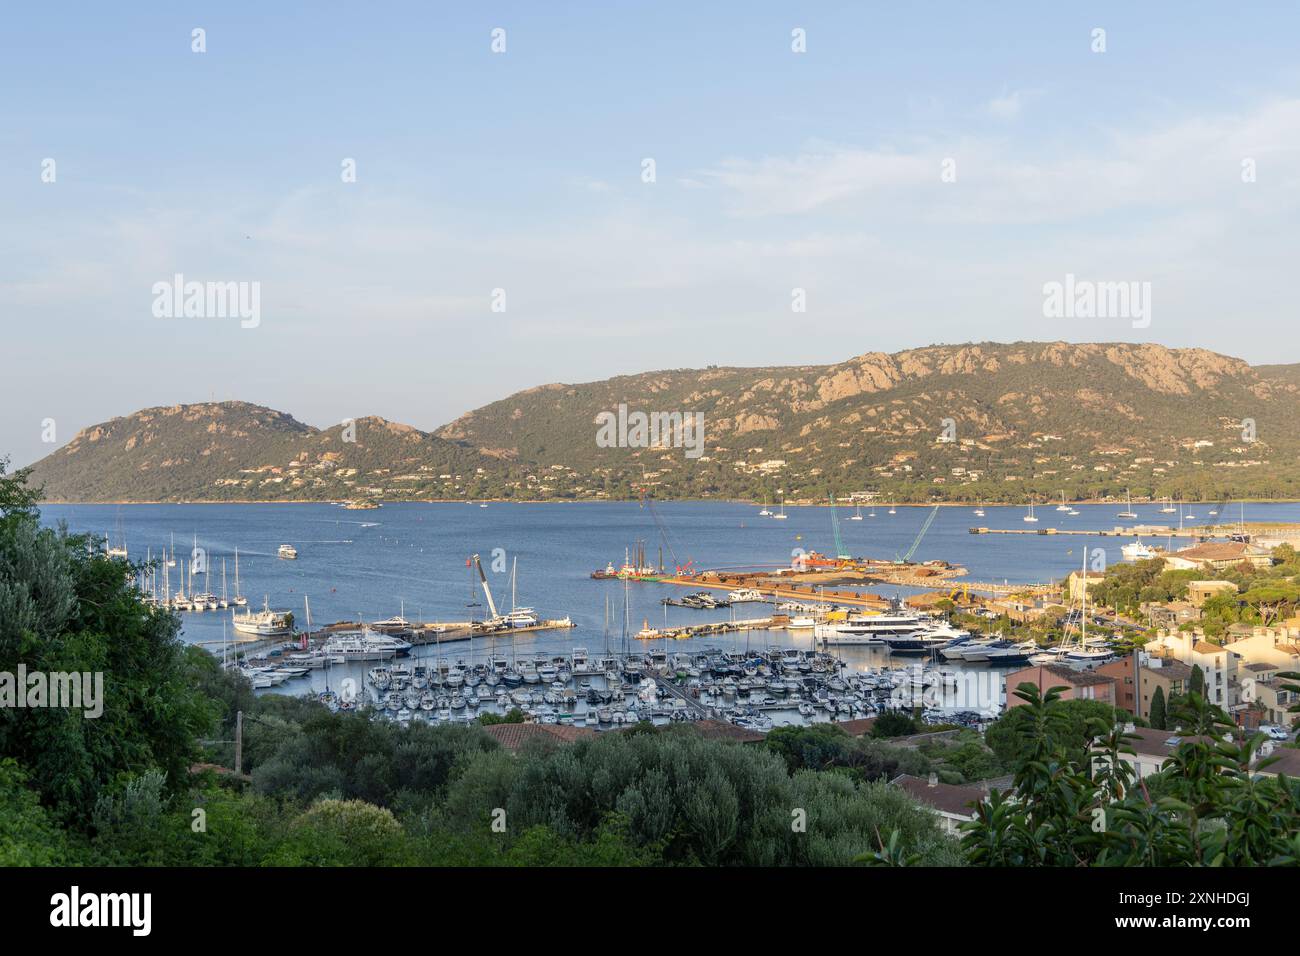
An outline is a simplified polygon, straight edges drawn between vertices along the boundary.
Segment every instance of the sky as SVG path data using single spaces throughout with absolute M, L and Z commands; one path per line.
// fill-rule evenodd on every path
M 84 427 L 151 406 L 233 398 L 271 406 L 319 427 L 371 413 L 429 430 L 519 389 L 661 368 L 829 363 L 864 353 L 968 341 L 1146 341 L 1220 351 L 1255 363 L 1300 361 L 1294 295 L 1300 198 L 1300 8 L 1293 4 L 1132 3 L 821 3 L 733 2 L 20 4 L 7 9 L 0 47 L 0 449 L 17 466 L 42 458 Z M 1046 314 L 1044 286 L 1065 279 L 1146 284 L 1146 317 Z M 157 283 L 255 283 L 257 315 L 168 315 Z

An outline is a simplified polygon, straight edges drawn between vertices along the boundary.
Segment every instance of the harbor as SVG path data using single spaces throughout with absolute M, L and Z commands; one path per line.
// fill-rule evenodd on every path
M 368 708 L 386 720 L 455 721 L 517 709 L 529 720 L 606 728 L 636 718 L 660 722 L 712 718 L 758 728 L 874 714 L 905 698 L 878 692 L 902 684 L 931 692 L 925 708 L 935 720 L 996 714 L 1005 695 L 1002 674 L 1029 661 L 1112 656 L 1099 629 L 1079 648 L 1047 648 L 1000 640 L 949 624 L 945 615 L 907 606 L 910 597 L 931 594 L 995 616 L 989 601 L 1064 601 L 1063 580 L 1089 548 L 1052 546 L 1055 534 L 1018 535 L 1013 546 L 976 545 L 958 509 L 900 509 L 839 523 L 826 508 L 785 508 L 786 519 L 754 520 L 753 505 L 628 504 L 576 510 L 540 505 L 385 505 L 377 520 L 356 520 L 336 505 L 302 505 L 291 508 L 144 506 L 125 508 L 117 548 L 147 540 L 138 584 L 147 602 L 179 612 L 183 636 L 246 674 L 257 692 L 311 696 L 335 708 Z M 1020 531 L 1021 509 L 988 508 L 992 531 Z M 1276 506 L 1253 525 L 1284 530 L 1300 513 L 1295 506 Z M 977 693 L 944 703 L 942 690 L 971 680 L 982 682 Z M 1110 539 L 1162 527 L 1142 520 L 1116 529 Z M 172 532 L 199 519 L 216 527 L 209 534 Z M 515 530 L 520 518 L 543 523 L 536 534 Z M 588 568 L 616 548 L 624 560 Z M 601 666 L 584 674 L 585 647 Z M 189 561 L 175 544 L 177 536 L 191 544 Z M 807 662 L 809 681 L 788 673 Z

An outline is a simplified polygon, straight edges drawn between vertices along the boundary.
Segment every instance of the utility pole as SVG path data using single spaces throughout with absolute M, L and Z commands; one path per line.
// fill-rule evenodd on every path
M 242 730 L 243 716 L 241 711 L 236 712 L 234 771 L 236 775 L 242 774 Z

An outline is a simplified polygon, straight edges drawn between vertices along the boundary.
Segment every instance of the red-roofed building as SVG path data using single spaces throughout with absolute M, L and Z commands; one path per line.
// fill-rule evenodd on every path
M 560 746 L 572 743 L 585 738 L 592 738 L 597 734 L 593 729 L 568 726 L 527 723 L 500 723 L 484 726 L 484 731 L 494 738 L 501 746 L 512 754 L 516 754 L 531 744 L 546 746 Z
M 1026 703 L 1014 693 L 1021 683 L 1030 683 L 1036 685 L 1043 696 L 1053 687 L 1064 687 L 1060 698 L 1064 700 L 1076 699 L 1095 700 L 1117 706 L 1115 687 L 1116 677 L 1086 670 L 1076 670 L 1061 664 L 1033 665 L 1010 673 L 1006 676 L 1007 705 L 1008 709 Z
M 938 816 L 945 831 L 951 834 L 958 834 L 961 823 L 974 820 L 976 815 L 971 804 L 982 802 L 988 795 L 988 791 L 978 785 L 953 785 L 939 782 L 936 774 L 931 773 L 927 779 L 903 773 L 891 780 L 891 785 L 898 787 L 929 808 Z

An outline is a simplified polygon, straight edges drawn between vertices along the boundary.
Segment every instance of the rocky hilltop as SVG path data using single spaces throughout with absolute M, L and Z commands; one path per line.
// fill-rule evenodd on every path
M 868 352 L 833 365 L 660 370 L 583 384 L 552 384 L 531 388 L 472 411 L 432 433 L 373 417 L 319 431 L 273 409 L 236 402 L 154 408 L 89 428 L 34 467 L 50 498 L 83 500 L 172 500 L 514 497 L 528 499 L 624 497 L 645 486 L 662 497 L 761 496 L 783 491 L 790 499 L 872 493 L 898 500 L 1023 500 L 1031 493 L 1084 497 L 1122 494 L 1225 498 L 1238 495 L 1300 497 L 1300 377 L 1295 366 L 1257 366 L 1209 351 L 1142 344 L 1052 343 L 941 345 L 895 353 Z M 690 456 L 679 432 L 642 436 L 635 429 L 636 413 L 703 416 L 704 444 Z M 598 441 L 602 421 L 619 414 L 624 405 L 617 441 Z

